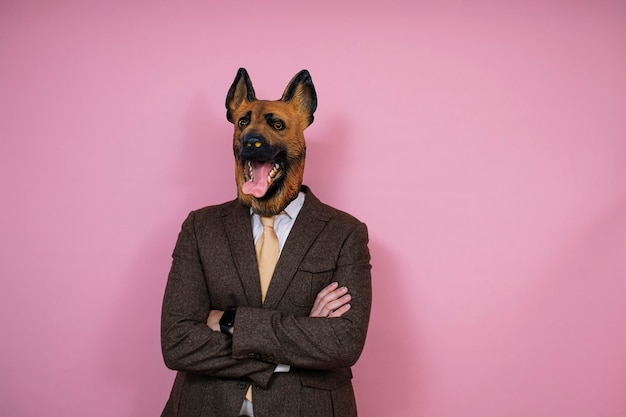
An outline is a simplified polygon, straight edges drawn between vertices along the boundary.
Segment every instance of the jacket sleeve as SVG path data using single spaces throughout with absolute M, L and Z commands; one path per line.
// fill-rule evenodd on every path
M 236 359 L 232 356 L 232 337 L 213 331 L 205 324 L 211 307 L 211 301 L 200 259 L 194 228 L 194 213 L 191 213 L 184 223 L 174 250 L 172 266 L 169 274 L 162 307 L 161 328 L 161 337 L 162 351 L 165 363 L 168 368 L 181 371 L 206 374 L 217 377 L 230 378 L 248 378 L 262 387 L 267 386 L 276 365 L 250 358 Z
M 371 306 L 371 271 L 367 229 L 363 223 L 357 223 L 345 239 L 340 249 L 332 280 L 347 288 L 352 297 L 350 310 L 340 318 L 319 318 L 301 317 L 279 310 L 242 307 L 238 309 L 233 338 L 233 357 L 240 359 L 250 358 L 302 368 L 319 369 L 345 368 L 353 365 L 361 354 L 365 341 Z

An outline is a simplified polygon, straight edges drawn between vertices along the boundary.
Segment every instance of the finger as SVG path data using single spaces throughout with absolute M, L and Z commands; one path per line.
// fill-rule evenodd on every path
M 328 303 L 333 301 L 339 298 L 348 293 L 348 289 L 346 287 L 342 287 L 334 290 L 328 293 L 327 293 L 319 298 L 319 304 Z
M 320 306 L 320 315 L 324 317 L 328 317 L 330 313 L 347 303 L 351 300 L 351 295 L 347 294 L 339 298 L 329 301 Z
M 326 304 L 323 310 L 325 314 L 325 316 L 327 316 L 342 306 L 350 302 L 352 297 L 348 294 L 347 294 L 343 296 Z
M 321 313 L 321 309 L 316 305 L 314 305 L 309 315 L 309 317 L 322 317 Z
M 345 287 L 334 289 L 338 284 L 334 283 L 328 286 L 319 293 L 318 294 L 314 302 L 310 316 L 316 315 L 321 313 L 325 308 L 326 304 L 335 300 L 347 293 L 347 288 Z M 327 309 L 327 312 L 331 311 Z
M 352 308 L 350 304 L 344 304 L 344 305 L 335 310 L 328 315 L 328 318 L 335 318 L 340 317 Z
M 330 313 L 349 301 L 351 298 L 341 299 L 346 296 L 348 291 L 347 287 L 335 288 L 339 285 L 337 282 L 333 282 L 319 292 L 315 299 L 314 304 L 309 315 L 311 317 L 327 317 Z
M 333 292 L 338 286 L 338 282 L 333 282 L 327 286 L 318 293 L 316 297 L 316 301 L 321 299 L 325 297 L 329 294 Z

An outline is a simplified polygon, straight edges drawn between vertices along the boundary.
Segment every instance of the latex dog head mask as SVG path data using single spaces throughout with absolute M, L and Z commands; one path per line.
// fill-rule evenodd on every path
M 235 159 L 235 174 L 239 201 L 252 208 L 254 212 L 264 216 L 279 214 L 299 193 L 302 183 L 304 171 L 306 148 L 303 130 L 312 123 L 317 104 L 316 93 L 309 73 L 304 69 L 294 76 L 285 89 L 280 100 L 273 101 L 256 99 L 253 87 L 247 72 L 244 68 L 240 68 L 226 98 L 227 118 L 234 126 L 233 147 Z

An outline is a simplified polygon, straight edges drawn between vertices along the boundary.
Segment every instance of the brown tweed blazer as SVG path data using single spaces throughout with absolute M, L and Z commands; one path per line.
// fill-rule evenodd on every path
M 371 305 L 370 259 L 366 226 L 351 216 L 322 203 L 304 186 L 306 198 L 283 249 L 264 303 L 262 303 L 249 208 L 235 201 L 194 211 L 185 220 L 176 245 L 163 303 L 162 318 L 162 348 L 166 366 L 178 371 L 170 397 L 162 413 L 162 417 L 237 417 L 248 386 L 252 383 L 255 417 L 353 417 L 357 415 L 351 380 L 351 367 L 360 355 L 365 341 Z M 348 288 L 352 298 L 350 311 L 340 318 L 308 318 L 316 294 L 327 285 L 335 281 Z M 209 330 L 206 321 L 210 309 L 223 310 L 234 305 L 238 308 L 233 337 Z M 289 373 L 273 373 L 276 364 L 291 365 Z

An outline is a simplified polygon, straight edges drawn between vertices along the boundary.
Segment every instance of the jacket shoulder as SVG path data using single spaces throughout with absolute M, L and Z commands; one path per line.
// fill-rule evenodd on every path
M 305 207 L 309 206 L 310 211 L 315 213 L 322 219 L 333 221 L 337 221 L 341 223 L 354 225 L 363 224 L 361 221 L 351 214 L 322 202 L 319 198 L 312 193 L 308 187 L 303 187 L 307 195 L 305 201 Z
M 225 216 L 235 213 L 242 214 L 243 211 L 249 210 L 249 208 L 243 206 L 236 200 L 232 200 L 221 204 L 206 206 L 189 212 L 183 223 L 183 229 L 187 228 L 197 231 L 214 228 L 216 224 L 220 224 Z
M 237 199 L 215 205 L 211 205 L 207 206 L 191 211 L 190 215 L 194 215 L 196 217 L 213 217 L 215 216 L 220 217 L 227 214 L 232 212 L 234 210 L 243 208 Z
M 353 215 L 347 212 L 324 203 L 320 203 L 321 205 L 321 210 L 332 220 L 337 221 L 342 223 L 351 224 L 355 225 L 364 223 L 362 221 Z

